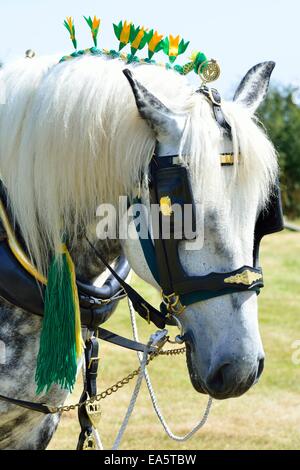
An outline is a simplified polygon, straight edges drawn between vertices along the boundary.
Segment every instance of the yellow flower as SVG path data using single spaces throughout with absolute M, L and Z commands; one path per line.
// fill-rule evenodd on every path
M 155 31 L 153 36 L 149 43 L 149 51 L 153 52 L 154 53 L 156 48 L 160 42 L 163 38 L 163 35 L 159 35 L 157 31 Z
M 145 30 L 143 26 L 141 29 L 134 40 L 131 45 L 133 49 L 138 49 L 143 38 L 145 33 Z
M 72 17 L 67 17 L 67 22 L 70 29 L 71 39 L 73 40 L 75 39 L 74 32 L 74 26 Z
M 169 37 L 169 55 L 170 57 L 174 57 L 178 55 L 178 51 L 179 45 L 180 36 L 174 37 L 171 34 Z
M 190 57 L 190 60 L 194 62 L 196 59 L 199 53 L 199 51 L 193 51 Z
M 92 28 L 95 30 L 99 28 L 101 20 L 99 19 L 95 16 L 94 17 L 92 25 Z
M 129 41 L 131 29 L 131 24 L 133 23 L 127 23 L 127 21 L 125 21 L 121 32 L 120 39 L 120 43 L 125 44 L 127 44 Z
M 73 22 L 72 17 L 67 17 L 67 22 L 70 28 L 71 30 L 73 26 Z

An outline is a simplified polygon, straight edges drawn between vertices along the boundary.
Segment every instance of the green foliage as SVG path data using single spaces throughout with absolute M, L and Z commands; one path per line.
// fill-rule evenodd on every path
M 259 117 L 266 128 L 271 139 L 279 153 L 280 173 L 284 211 L 287 216 L 294 218 L 300 216 L 300 108 L 295 101 L 295 97 L 297 90 L 291 87 L 283 88 L 272 88 L 268 96 L 260 108 L 259 113 Z

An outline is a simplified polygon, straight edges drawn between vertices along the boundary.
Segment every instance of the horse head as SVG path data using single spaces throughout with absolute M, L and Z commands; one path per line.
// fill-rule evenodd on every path
M 238 269 L 242 265 L 253 266 L 254 231 L 258 215 L 266 203 L 270 188 L 274 181 L 277 169 L 274 149 L 254 117 L 254 113 L 266 95 L 274 62 L 266 62 L 253 67 L 246 75 L 237 89 L 232 103 L 223 102 L 222 107 L 225 118 L 231 129 L 231 137 L 218 126 L 206 97 L 196 91 L 190 95 L 185 107 L 175 106 L 162 95 L 158 96 L 151 90 L 151 84 L 144 86 L 129 69 L 124 72 L 132 89 L 138 112 L 150 127 L 157 142 L 156 151 L 158 156 L 179 155 L 190 172 L 192 190 L 197 206 L 198 230 L 197 237 L 199 243 L 193 245 L 191 241 L 182 241 L 179 245 L 180 262 L 188 276 L 203 276 L 213 272 L 222 273 Z M 245 291 L 223 295 L 192 303 L 185 308 L 179 318 L 184 330 L 187 347 L 187 362 L 191 380 L 196 390 L 220 399 L 243 395 L 259 378 L 264 368 L 264 352 L 258 325 L 257 292 Z M 135 272 L 147 282 L 157 286 L 143 255 L 139 242 L 131 239 L 124 243 L 126 254 Z M 226 167 L 220 166 L 219 154 L 231 152 L 234 156 L 236 164 Z M 147 187 L 143 197 L 147 200 Z

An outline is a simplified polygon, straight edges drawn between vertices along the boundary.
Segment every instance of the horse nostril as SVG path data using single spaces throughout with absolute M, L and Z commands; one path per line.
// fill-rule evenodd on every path
M 264 358 L 260 358 L 262 359 L 259 359 L 258 364 L 256 380 L 258 380 L 260 377 L 263 371 L 264 367 Z
M 241 395 L 244 393 L 257 381 L 263 370 L 264 360 L 260 359 L 255 365 L 232 362 L 225 362 L 221 365 L 219 365 L 212 370 L 205 381 L 206 390 L 213 398 L 222 399 Z
M 216 393 L 224 393 L 224 392 L 228 385 L 227 382 L 226 377 L 226 373 L 230 367 L 230 363 L 225 363 L 215 371 L 211 373 L 209 377 L 207 379 L 206 384 L 209 390 L 213 390 Z

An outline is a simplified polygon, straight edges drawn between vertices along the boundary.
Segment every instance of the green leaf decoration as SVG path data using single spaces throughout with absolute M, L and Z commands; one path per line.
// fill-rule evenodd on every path
M 101 22 L 100 19 L 95 16 L 93 20 L 91 17 L 88 17 L 88 18 L 84 16 L 84 18 L 89 26 L 91 30 L 92 35 L 95 47 L 97 47 L 97 39 Z
M 70 37 L 72 41 L 74 48 L 77 49 L 77 42 L 75 34 L 75 28 L 72 17 L 67 17 L 66 21 L 65 19 L 64 21 L 64 25 L 70 34 Z
M 91 17 L 88 17 L 88 18 L 84 16 L 84 18 L 89 26 L 91 29 L 92 27 L 92 21 Z
M 157 31 L 151 30 L 148 34 L 147 38 L 148 44 L 148 58 L 151 60 L 154 54 L 158 52 L 164 48 L 164 43 L 163 36 L 158 33 Z
M 184 73 L 184 67 L 179 65 L 175 65 L 174 68 L 175 71 L 183 75 Z
M 198 73 L 198 72 L 200 65 L 207 61 L 207 57 L 204 53 L 200 52 L 195 52 L 192 57 L 194 64 L 194 70 L 197 75 Z
M 185 43 L 183 39 L 182 39 L 179 45 L 178 51 L 178 55 L 180 55 L 184 53 L 188 47 L 190 43 L 190 41 L 188 41 Z
M 120 39 L 120 37 L 122 29 L 122 21 L 119 22 L 121 23 L 117 24 L 119 25 L 113 24 L 114 31 L 116 36 L 119 41 Z
M 142 26 L 135 26 L 130 22 L 121 20 L 119 23 L 113 24 L 114 33 L 119 42 L 119 47 L 118 51 L 103 49 L 98 49 L 97 40 L 101 21 L 97 17 L 83 16 L 91 31 L 95 47 L 81 51 L 77 51 L 77 41 L 75 35 L 75 29 L 72 17 L 69 17 L 63 22 L 70 35 L 76 52 L 69 56 L 65 56 L 60 60 L 63 61 L 89 53 L 108 56 L 112 58 L 119 58 L 128 63 L 136 62 L 137 63 L 149 63 L 156 64 L 157 62 L 152 59 L 155 54 L 162 51 L 169 57 L 169 63 L 163 64 L 159 63 L 159 65 L 165 65 L 166 69 L 171 69 L 183 75 L 186 75 L 194 70 L 197 75 L 201 67 L 207 60 L 206 54 L 196 51 L 190 59 L 190 61 L 182 65 L 173 65 L 178 56 L 185 53 L 191 41 L 186 41 L 178 35 L 176 36 L 171 35 L 164 37 L 153 29 L 147 30 Z M 145 48 L 148 44 L 148 57 L 142 59 L 137 57 L 137 52 Z M 128 43 L 130 45 L 131 53 L 119 53 Z
M 137 26 L 139 27 L 134 28 L 134 26 L 132 29 L 130 43 L 131 41 L 131 52 L 134 56 L 138 50 L 142 50 L 146 45 L 148 41 L 148 34 L 143 27 Z
M 169 55 L 169 38 L 167 37 L 162 41 L 163 45 L 162 43 L 162 49 L 166 55 Z
M 125 20 L 123 24 L 122 20 L 118 25 L 113 25 L 116 37 L 120 42 L 119 47 L 119 51 L 121 51 L 127 44 L 133 40 L 135 29 L 134 25 L 131 23 L 126 22 Z
M 130 34 L 129 41 L 131 43 L 134 41 L 140 30 L 141 29 L 140 26 L 134 27 L 136 26 L 132 25 L 130 30 Z

